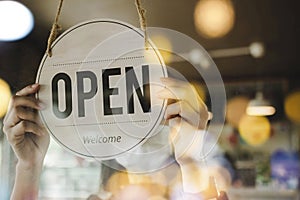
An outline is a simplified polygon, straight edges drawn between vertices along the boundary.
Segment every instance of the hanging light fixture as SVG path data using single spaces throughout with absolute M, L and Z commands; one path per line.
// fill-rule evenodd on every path
M 261 91 L 257 91 L 255 98 L 256 99 L 252 99 L 249 103 L 246 110 L 246 113 L 251 116 L 269 116 L 275 114 L 276 110 L 271 104 L 270 102 L 263 97 L 263 93 Z

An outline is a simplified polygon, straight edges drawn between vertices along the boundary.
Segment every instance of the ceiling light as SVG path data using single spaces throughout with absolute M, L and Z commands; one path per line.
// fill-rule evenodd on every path
M 29 9 L 22 4 L 18 2 L 14 1 L 0 1 L 0 28 L 1 26 L 0 33 L 0 41 L 12 41 L 24 38 L 26 36 L 30 33 L 33 27 L 34 19 L 33 21 L 33 16 Z
M 216 38 L 221 37 L 227 34 L 232 28 L 234 24 L 235 15 L 233 6 L 231 0 L 200 0 L 195 7 L 194 16 L 195 25 L 198 32 L 205 37 L 210 38 Z
M 250 54 L 255 58 L 259 58 L 264 56 L 265 52 L 265 48 L 263 43 L 259 42 L 254 42 L 250 44 L 249 49 Z
M 264 99 L 262 92 L 257 92 L 256 95 L 255 99 L 251 100 L 248 105 L 247 108 L 246 112 L 248 115 L 255 116 L 268 116 L 273 115 L 276 111 L 276 109 L 272 106 L 268 100 Z

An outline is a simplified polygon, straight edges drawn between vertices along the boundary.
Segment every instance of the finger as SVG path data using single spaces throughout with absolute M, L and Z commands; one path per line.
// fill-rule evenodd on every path
M 44 107 L 43 103 L 34 97 L 28 96 L 20 96 L 16 95 L 11 98 L 10 107 L 15 107 L 21 106 L 30 108 L 39 110 L 44 108 Z
M 3 130 L 6 131 L 10 131 L 8 130 L 17 124 L 22 120 L 24 120 L 31 121 L 40 124 L 42 123 L 38 117 L 38 112 L 34 109 L 41 109 L 44 107 L 43 106 L 38 100 L 33 97 L 21 96 L 15 96 L 13 97 L 12 97 L 8 111 L 5 117 L 3 122 L 4 125 Z
M 178 115 L 182 117 L 186 120 L 190 121 L 192 119 L 196 119 L 199 115 L 199 113 L 192 108 L 186 101 L 182 101 L 182 100 L 168 105 L 165 112 L 165 119 L 169 119 L 173 117 L 171 116 L 176 116 Z
M 14 130 L 16 134 L 14 135 L 22 135 L 26 133 L 32 133 L 39 136 L 43 136 L 44 135 L 44 131 L 43 131 L 42 127 L 41 127 L 37 124 L 33 122 L 29 121 L 21 121 L 13 127 Z
M 198 104 L 201 103 L 201 105 L 205 103 L 201 102 L 196 93 L 191 92 L 184 88 L 172 88 L 168 87 L 161 90 L 157 93 L 158 98 L 172 100 L 183 100 L 188 102 L 192 105 L 195 110 L 199 110 L 200 108 Z
M 199 112 L 200 112 L 201 109 L 206 109 L 206 105 L 205 104 L 196 91 L 192 86 L 179 87 L 165 86 L 167 87 L 161 90 L 157 93 L 157 97 L 163 99 L 167 99 L 184 100 L 188 102 L 193 108 Z
M 162 79 L 161 77 L 161 82 L 175 94 L 175 96 L 180 97 L 180 99 L 183 99 L 183 97 L 186 97 L 181 94 L 189 94 L 189 96 L 194 96 L 201 99 L 194 85 L 189 82 L 185 80 L 186 81 L 171 78 L 167 77 L 168 78 L 163 77 Z M 180 92 L 177 94 L 178 89 Z M 186 98 L 188 98 L 187 96 Z
M 165 112 L 165 119 L 169 120 L 170 119 L 179 116 L 192 125 L 199 129 L 205 129 L 208 119 L 209 116 L 207 111 L 203 110 L 202 113 L 199 113 L 194 110 L 186 101 L 178 101 L 178 102 L 168 105 Z
M 21 96 L 25 96 L 33 94 L 37 92 L 40 86 L 40 85 L 36 83 L 31 85 L 30 85 L 22 89 L 16 93 L 16 95 Z
M 162 99 L 172 99 L 179 100 L 183 98 L 180 98 L 184 96 L 184 95 L 179 93 L 182 93 L 181 92 L 180 90 L 180 92 L 177 90 L 176 94 L 174 91 L 169 88 L 165 88 L 161 90 L 157 93 L 157 96 Z
M 39 115 L 37 111 L 33 109 L 30 109 L 23 107 L 20 106 L 16 108 L 16 113 L 17 117 L 21 120 L 28 121 L 32 121 L 30 122 L 36 123 L 40 125 L 41 123 L 41 121 Z
M 168 77 L 161 77 L 160 79 L 163 84 L 170 87 L 183 87 L 187 85 L 189 85 L 188 81 L 185 81 L 172 78 Z
M 165 89 L 167 89 L 166 94 L 169 94 L 169 98 L 179 99 L 183 99 L 184 95 L 188 92 L 192 93 L 191 94 L 195 92 L 193 89 L 193 86 L 187 82 L 170 78 L 161 78 L 161 81 L 164 86 L 165 84 Z M 197 96 L 197 93 L 193 94 Z
M 44 134 L 43 129 L 35 123 L 27 121 L 20 121 L 19 123 L 12 127 L 8 130 L 4 131 L 7 136 L 8 141 L 13 145 L 15 145 L 19 144 L 23 140 L 26 133 L 31 133 L 38 136 L 43 136 Z
M 5 130 L 6 130 L 14 126 L 22 120 L 33 121 L 33 122 L 35 121 L 35 117 L 32 115 L 34 115 L 33 110 L 26 109 L 23 107 L 17 107 L 13 109 L 5 116 L 4 123 Z

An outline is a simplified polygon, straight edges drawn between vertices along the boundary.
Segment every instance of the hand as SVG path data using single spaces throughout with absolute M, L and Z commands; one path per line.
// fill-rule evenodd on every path
M 171 128 L 170 139 L 173 144 L 175 156 L 176 160 L 180 163 L 187 159 L 195 159 L 200 156 L 201 150 L 202 140 L 203 134 L 200 134 L 200 130 L 204 130 L 206 127 L 211 114 L 208 111 L 207 107 L 198 94 L 194 87 L 190 83 L 170 78 L 161 78 L 162 83 L 165 85 L 165 88 L 159 92 L 158 96 L 161 98 L 171 100 L 171 102 L 167 107 L 165 113 L 165 117 L 169 122 L 169 127 Z
M 194 127 L 201 130 L 205 129 L 208 121 L 213 115 L 209 112 L 208 113 L 207 107 L 199 95 L 194 87 L 188 82 L 175 79 L 171 78 L 161 78 L 162 83 L 166 86 L 165 89 L 161 90 L 158 95 L 160 98 L 167 99 L 171 102 L 167 107 L 165 114 L 165 118 L 171 121 L 172 118 L 180 117 Z
M 12 147 L 18 159 L 18 164 L 25 168 L 32 167 L 41 166 L 48 148 L 50 139 L 49 135 L 42 123 L 38 113 L 43 107 L 42 103 L 33 96 L 39 89 L 39 84 L 34 84 L 24 88 L 18 92 L 11 99 L 7 114 L 4 119 L 4 123 L 3 130 L 6 135 L 8 140 Z

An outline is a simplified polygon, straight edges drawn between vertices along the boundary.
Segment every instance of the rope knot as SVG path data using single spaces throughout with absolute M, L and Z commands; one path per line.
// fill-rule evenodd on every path
M 60 30 L 62 29 L 60 25 L 56 23 L 55 22 L 52 26 L 50 34 L 48 40 L 47 49 L 47 53 L 50 58 L 52 55 L 52 50 L 51 46 L 54 41 L 59 33 Z

